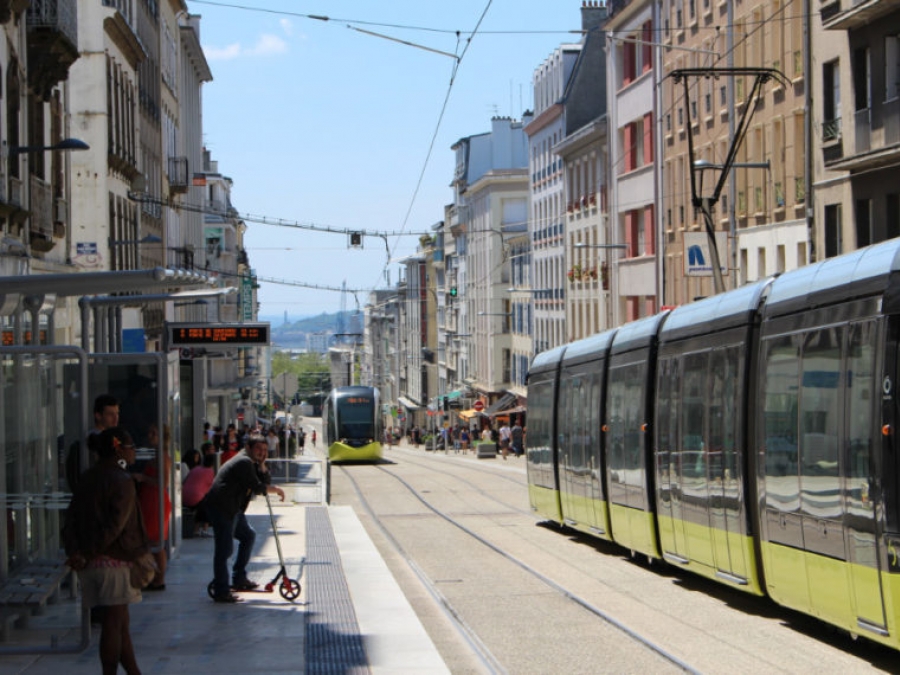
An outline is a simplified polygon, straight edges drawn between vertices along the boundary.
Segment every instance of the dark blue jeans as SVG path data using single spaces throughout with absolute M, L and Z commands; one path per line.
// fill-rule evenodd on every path
M 232 518 L 219 514 L 215 509 L 209 508 L 208 513 L 210 523 L 214 529 L 214 592 L 217 596 L 226 595 L 230 592 L 230 586 L 228 578 L 228 562 L 233 552 L 235 538 L 239 541 L 238 551 L 233 565 L 232 578 L 235 583 L 247 579 L 246 567 L 250 559 L 255 538 L 255 532 L 249 524 L 243 511 Z

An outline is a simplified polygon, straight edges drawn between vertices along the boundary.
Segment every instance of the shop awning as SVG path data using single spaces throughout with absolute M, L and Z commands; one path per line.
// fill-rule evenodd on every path
M 411 411 L 418 410 L 422 407 L 405 397 L 402 396 L 398 398 L 398 402 L 404 407 Z
M 493 412 L 493 416 L 504 415 L 512 415 L 526 413 L 528 408 L 525 406 L 517 406 L 512 408 L 507 409 L 494 413 Z
M 511 407 L 515 403 L 517 398 L 515 394 L 507 393 L 485 410 L 485 415 L 492 416 L 501 412 L 505 412 L 507 408 Z
M 479 412 L 473 409 L 468 409 L 470 410 L 457 411 L 457 415 L 461 418 L 467 421 L 475 417 L 481 417 L 487 415 L 483 412 Z

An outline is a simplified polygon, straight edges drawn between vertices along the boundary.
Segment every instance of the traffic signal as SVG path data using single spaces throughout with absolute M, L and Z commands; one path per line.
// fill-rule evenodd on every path
M 452 286 L 449 291 L 450 297 L 457 297 L 458 293 L 458 290 L 456 286 Z
M 449 400 L 447 396 L 442 397 L 442 407 L 444 412 L 447 412 L 449 408 Z

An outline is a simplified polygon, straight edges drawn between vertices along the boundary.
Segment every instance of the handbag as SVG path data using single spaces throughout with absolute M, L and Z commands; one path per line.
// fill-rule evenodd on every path
M 152 553 L 148 552 L 143 554 L 131 562 L 130 573 L 130 580 L 132 588 L 141 589 L 147 586 L 154 577 L 158 571 L 157 565 Z

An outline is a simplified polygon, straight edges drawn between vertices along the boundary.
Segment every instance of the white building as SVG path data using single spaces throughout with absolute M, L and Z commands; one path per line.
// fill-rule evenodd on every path
M 581 49 L 581 44 L 560 45 L 534 72 L 533 78 L 535 118 L 525 129 L 529 142 L 530 203 L 528 227 L 532 244 L 532 282 L 535 292 L 533 354 L 545 351 L 566 342 L 565 287 L 566 260 L 565 239 L 566 198 L 563 161 L 553 150 L 565 137 L 565 110 L 562 99 Z

